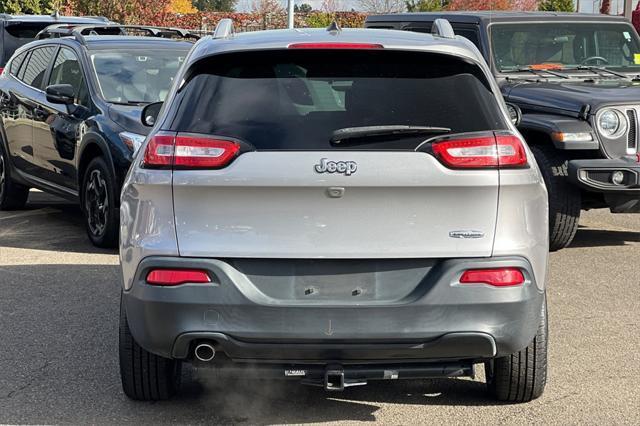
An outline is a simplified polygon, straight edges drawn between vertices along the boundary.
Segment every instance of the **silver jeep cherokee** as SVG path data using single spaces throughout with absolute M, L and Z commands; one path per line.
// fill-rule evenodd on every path
M 499 400 L 526 402 L 541 395 L 546 381 L 547 321 L 545 294 L 548 250 L 547 195 L 537 164 L 510 119 L 500 92 L 478 50 L 464 38 L 453 36 L 447 21 L 438 21 L 433 34 L 364 29 L 290 30 L 233 34 L 227 22 L 193 47 L 163 107 L 150 104 L 143 113 L 143 121 L 155 126 L 133 163 L 122 192 L 120 254 L 123 276 L 120 330 L 120 367 L 125 394 L 141 400 L 166 399 L 178 390 L 183 362 L 192 362 L 198 368 L 243 369 L 336 391 L 373 380 L 473 376 L 475 364 L 484 363 L 489 391 Z

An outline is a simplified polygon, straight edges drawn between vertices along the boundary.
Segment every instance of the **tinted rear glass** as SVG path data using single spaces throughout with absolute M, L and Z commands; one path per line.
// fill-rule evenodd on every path
M 219 55 L 205 60 L 193 67 L 191 75 L 179 93 L 178 108 L 172 129 L 179 131 L 208 134 L 237 138 L 251 144 L 258 149 L 322 150 L 335 148 L 329 142 L 334 130 L 354 127 L 394 125 L 450 127 L 452 133 L 504 129 L 505 125 L 496 101 L 481 70 L 476 66 L 447 55 L 391 51 L 314 51 L 289 50 Z M 373 138 L 355 146 L 349 144 L 349 149 L 412 149 L 430 136 L 403 135 Z
M 53 24 L 50 22 L 47 23 L 43 22 L 28 23 L 16 22 L 6 22 L 4 29 L 4 40 L 2 56 L 0 59 L 1 65 L 5 64 L 14 53 L 16 49 L 29 42 L 34 40 L 38 32 L 39 32 L 47 26 Z

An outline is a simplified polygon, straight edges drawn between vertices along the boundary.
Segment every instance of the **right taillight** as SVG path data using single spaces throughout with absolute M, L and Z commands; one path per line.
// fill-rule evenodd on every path
M 183 169 L 215 169 L 227 166 L 240 153 L 240 144 L 229 140 L 207 136 L 183 134 L 158 133 L 150 138 L 145 150 L 143 162 L 145 168 L 163 168 L 167 167 Z
M 487 135 L 448 138 L 440 141 L 432 142 L 432 149 L 434 154 L 445 166 L 456 169 L 510 168 L 514 168 L 527 166 L 527 155 L 520 137 L 510 134 L 485 134 Z

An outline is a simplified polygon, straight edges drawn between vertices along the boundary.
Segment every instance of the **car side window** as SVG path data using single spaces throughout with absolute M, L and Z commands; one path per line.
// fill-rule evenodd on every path
M 89 102 L 89 97 L 88 90 L 80 64 L 78 57 L 73 50 L 62 47 L 55 60 L 48 85 L 65 84 L 70 84 L 74 89 L 75 103 L 80 105 L 87 106 Z
M 24 83 L 38 89 L 43 89 L 44 78 L 55 49 L 55 47 L 43 47 L 34 49 L 31 54 L 25 68 L 22 80 Z
M 23 52 L 12 59 L 10 65 L 9 69 L 9 73 L 12 75 L 17 76 L 20 67 L 26 56 L 27 52 Z
M 479 49 L 481 48 L 480 45 L 478 30 L 476 28 L 464 27 L 454 27 L 454 31 L 456 35 L 459 35 L 468 39 Z
M 16 76 L 18 79 L 22 81 L 24 78 L 27 62 L 31 52 L 29 50 L 26 54 L 25 58 L 21 67 L 20 67 Z

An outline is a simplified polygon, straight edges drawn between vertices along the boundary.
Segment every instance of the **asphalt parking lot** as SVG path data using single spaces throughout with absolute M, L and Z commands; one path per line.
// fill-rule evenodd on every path
M 257 381 L 241 377 L 202 378 L 187 369 L 182 395 L 168 403 L 132 403 L 121 393 L 117 357 L 119 274 L 117 253 L 93 248 L 85 236 L 77 207 L 34 191 L 26 211 L 0 213 L 0 423 L 199 423 L 231 423 L 382 422 L 386 424 L 447 423 L 500 424 L 526 423 L 589 424 L 640 424 L 640 217 L 598 211 L 586 212 L 573 247 L 551 255 L 551 271 L 548 287 L 551 337 L 550 350 L 550 378 L 544 397 L 526 405 L 498 405 L 484 396 L 482 370 L 476 380 L 443 380 L 376 383 L 339 394 L 327 394 L 323 390 L 279 382 Z

